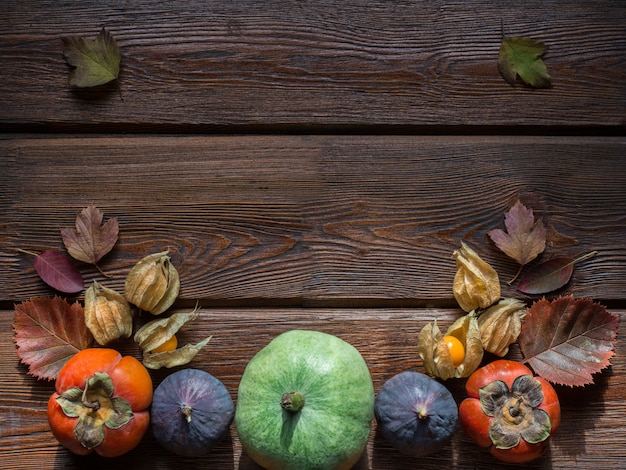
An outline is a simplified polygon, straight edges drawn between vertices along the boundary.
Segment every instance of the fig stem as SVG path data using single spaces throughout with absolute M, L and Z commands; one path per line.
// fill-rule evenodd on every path
M 192 418 L 192 407 L 186 404 L 182 404 L 181 407 L 181 411 L 187 422 L 188 423 L 190 423 Z
M 294 413 L 300 411 L 303 407 L 305 403 L 305 398 L 303 394 L 297 391 L 293 391 L 289 392 L 285 392 L 282 396 L 280 402 L 280 406 L 285 410 L 289 412 Z

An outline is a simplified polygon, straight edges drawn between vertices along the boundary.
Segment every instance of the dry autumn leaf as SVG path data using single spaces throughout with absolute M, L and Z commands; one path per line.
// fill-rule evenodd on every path
M 76 217 L 75 228 L 62 228 L 61 231 L 63 242 L 70 255 L 77 260 L 92 264 L 96 264 L 99 260 L 111 250 L 117 241 L 118 237 L 119 229 L 117 218 L 110 218 L 106 223 L 102 224 L 103 215 L 95 205 L 90 205 L 81 211 Z
M 609 360 L 614 354 L 613 350 L 618 326 L 618 317 L 608 312 L 605 307 L 588 299 L 574 299 L 571 295 L 550 301 L 543 299 L 534 303 L 527 312 L 518 341 L 525 361 L 532 367 L 536 374 L 553 383 L 569 386 L 582 386 L 593 383 L 593 374 L 598 373 L 610 364 Z
M 47 284 L 60 292 L 69 293 L 77 293 L 83 290 L 84 286 L 84 281 L 81 273 L 71 260 L 61 253 L 54 250 L 46 250 L 35 257 L 34 265 L 35 269 L 42 280 Z
M 105 84 L 118 78 L 121 58 L 121 54 L 115 40 L 111 34 L 103 28 L 98 36 L 94 39 L 88 39 L 80 37 L 73 37 L 63 38 L 64 48 L 64 56 L 68 64 L 76 68 L 71 72 L 69 80 L 70 86 L 77 87 L 92 87 Z
M 53 380 L 67 360 L 79 351 L 90 346 L 93 338 L 85 324 L 83 308 L 78 302 L 70 305 L 65 299 L 56 296 L 52 298 L 44 297 L 38 297 L 16 305 L 14 326 L 15 340 L 17 347 L 17 353 L 22 362 L 29 366 L 29 374 L 41 379 Z
M 547 231 L 541 219 L 535 221 L 532 209 L 527 209 L 518 199 L 511 209 L 505 213 L 505 223 L 506 231 L 499 229 L 489 230 L 488 235 L 500 250 L 520 264 L 520 268 L 534 259 L 545 250 Z M 519 270 L 514 278 L 515 279 L 519 274 Z
M 520 37 L 512 37 L 503 39 L 499 52 L 499 58 L 498 63 L 500 72 L 507 82 L 514 86 L 518 76 L 528 85 L 535 88 L 549 88 L 551 85 L 551 80 L 546 66 L 541 57 L 546 51 L 547 47 L 542 42 L 531 39 Z
M 595 255 L 595 251 L 574 259 L 567 257 L 557 257 L 539 264 L 529 271 L 522 277 L 518 286 L 518 290 L 524 293 L 531 294 L 542 294 L 554 291 L 566 285 L 569 281 L 573 273 L 574 265 L 583 260 Z

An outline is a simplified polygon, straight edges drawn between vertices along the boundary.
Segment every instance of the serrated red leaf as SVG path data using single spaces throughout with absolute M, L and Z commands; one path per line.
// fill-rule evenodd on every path
M 572 275 L 575 261 L 571 258 L 567 257 L 557 257 L 542 263 L 536 266 L 525 274 L 520 281 L 518 286 L 518 290 L 524 293 L 531 294 L 542 294 L 554 291 L 566 285 L 569 281 Z
M 81 273 L 71 260 L 61 253 L 54 250 L 46 250 L 36 257 L 34 263 L 34 267 L 41 279 L 46 283 L 58 291 L 66 293 L 77 293 L 83 290 L 84 286 L 84 281 Z
M 614 354 L 614 347 L 618 325 L 618 317 L 608 312 L 605 307 L 588 299 L 574 299 L 571 295 L 550 301 L 543 299 L 534 303 L 527 312 L 518 341 L 525 361 L 532 367 L 536 374 L 553 383 L 569 386 L 582 386 L 593 383 L 593 375 L 610 365 L 610 359 Z
M 85 325 L 83 307 L 77 302 L 70 305 L 65 299 L 55 296 L 54 298 L 38 297 L 16 305 L 14 326 L 15 340 L 17 347 L 17 353 L 22 362 L 29 366 L 29 374 L 41 379 L 51 380 L 55 379 L 59 371 L 66 361 L 79 351 L 90 346 L 93 340 L 92 334 Z
M 103 215 L 99 209 L 94 205 L 90 205 L 77 215 L 75 223 L 75 228 L 62 228 L 61 233 L 63 241 L 70 255 L 77 260 L 92 264 L 96 264 L 99 260 L 111 250 L 117 241 L 118 237 L 119 229 L 117 218 L 112 218 L 102 225 Z

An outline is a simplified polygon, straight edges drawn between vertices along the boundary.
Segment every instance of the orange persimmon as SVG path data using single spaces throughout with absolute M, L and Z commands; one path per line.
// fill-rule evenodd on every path
M 105 457 L 114 457 L 124 454 L 138 445 L 147 430 L 150 421 L 149 408 L 152 401 L 153 387 L 151 378 L 146 368 L 134 357 L 121 355 L 118 351 L 106 348 L 90 348 L 78 352 L 62 367 L 56 379 L 55 390 L 48 401 L 48 419 L 53 434 L 58 441 L 72 452 L 79 455 L 86 455 L 93 451 Z

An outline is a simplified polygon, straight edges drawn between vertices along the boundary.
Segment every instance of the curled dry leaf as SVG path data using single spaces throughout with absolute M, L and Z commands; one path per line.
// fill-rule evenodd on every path
M 77 215 L 75 223 L 75 228 L 62 228 L 61 231 L 63 242 L 70 255 L 75 259 L 91 264 L 95 264 L 105 255 L 111 251 L 118 239 L 119 227 L 117 218 L 110 218 L 106 223 L 102 223 L 103 215 L 99 209 L 94 205 L 90 205 Z
M 50 380 L 55 379 L 62 366 L 77 352 L 90 346 L 93 338 L 85 323 L 83 308 L 78 302 L 70 305 L 65 299 L 55 296 L 54 298 L 38 297 L 16 305 L 14 328 L 18 355 L 23 363 L 29 366 L 29 373 L 37 378 Z
M 614 346 L 618 324 L 618 317 L 608 312 L 605 307 L 588 299 L 574 299 L 571 295 L 550 301 L 543 299 L 536 302 L 528 309 L 518 341 L 525 361 L 532 367 L 536 374 L 551 382 L 568 386 L 582 386 L 593 383 L 593 375 L 610 365 L 610 359 L 614 354 Z

